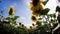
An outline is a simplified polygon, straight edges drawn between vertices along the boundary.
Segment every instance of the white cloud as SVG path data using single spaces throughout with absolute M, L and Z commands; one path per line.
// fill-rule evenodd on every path
M 24 4 L 28 5 L 30 1 L 31 3 L 31 0 L 23 0 L 24 2 Z
M 27 18 L 23 17 L 19 17 L 24 20 Z

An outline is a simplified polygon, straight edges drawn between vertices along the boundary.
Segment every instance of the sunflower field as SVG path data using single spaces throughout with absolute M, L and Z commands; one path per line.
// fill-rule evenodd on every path
M 52 34 L 52 30 L 58 25 L 56 17 L 56 13 L 51 14 L 49 14 L 47 13 L 51 10 L 48 8 L 44 8 L 47 3 L 49 0 L 44 0 L 46 1 L 40 0 L 31 0 L 30 4 L 29 2 L 29 7 L 31 11 L 31 15 L 32 13 L 31 18 L 32 22 L 35 22 L 30 25 L 33 25 L 28 27 L 30 28 L 28 28 L 21 22 L 17 22 L 17 19 L 21 16 L 17 16 L 13 15 L 15 14 L 15 7 L 14 9 L 13 5 L 11 5 L 8 7 L 8 11 L 6 12 L 8 12 L 8 16 L 6 17 L 4 17 L 4 10 L 0 10 L 0 14 L 1 12 L 0 17 L 0 34 Z M 60 29 L 59 28 L 55 31 L 54 32 L 53 34 L 60 34 Z M 60 7 L 58 5 L 55 10 L 56 10 L 56 12 L 58 11 L 59 13 Z M 1 0 L 0 3 L 2 2 Z

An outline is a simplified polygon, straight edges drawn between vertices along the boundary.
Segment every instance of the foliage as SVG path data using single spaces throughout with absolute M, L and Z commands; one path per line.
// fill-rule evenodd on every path
M 32 15 L 31 19 L 33 19 L 31 20 L 37 23 L 32 25 L 34 26 L 30 26 L 29 30 L 25 25 L 20 22 L 19 21 L 19 26 L 18 26 L 16 21 L 18 17 L 19 19 L 19 16 L 14 16 L 14 8 L 10 6 L 8 10 L 8 12 L 10 16 L 6 17 L 5 20 L 7 21 L 2 20 L 4 21 L 0 21 L 0 33 L 3 34 L 52 34 L 51 30 L 53 29 L 51 28 L 55 28 L 57 24 L 55 23 L 56 21 L 55 17 L 56 19 L 55 13 L 53 14 L 48 14 L 48 13 L 50 9 L 48 8 L 43 9 L 42 3 L 45 7 L 46 3 L 50 0 L 47 0 L 43 2 L 40 0 L 32 0 L 31 5 Z M 56 8 L 56 11 L 60 11 L 58 10 L 60 9 L 58 5 Z M 45 18 L 46 22 L 46 23 L 41 20 L 44 18 Z M 0 12 L 3 14 L 3 11 Z M 39 17 L 43 16 L 42 17 L 42 18 Z M 54 19 L 52 19 L 53 16 Z M 48 19 L 51 18 L 50 20 Z M 43 22 L 43 26 L 42 24 Z M 46 16 L 47 16 L 47 17 L 46 18 Z M 38 17 L 40 18 L 37 18 Z M 10 24 L 11 23 L 13 24 Z
M 21 28 L 20 26 L 16 28 L 16 27 L 9 25 L 10 26 L 7 25 L 6 27 L 6 24 L 4 25 L 0 23 L 1 24 L 0 27 L 0 32 L 1 34 L 5 34 L 6 33 L 7 34 L 7 33 L 10 34 L 10 33 L 13 34 L 27 34 L 27 29 L 23 28 L 24 27 Z M 3 32 L 4 32 L 4 33 L 3 33 Z
M 42 10 L 41 14 L 43 15 L 47 15 L 47 13 L 48 13 L 50 9 L 48 8 L 44 8 L 46 9 Z
M 16 23 L 16 19 L 20 17 L 18 16 L 13 16 L 15 17 L 10 17 L 12 18 L 8 17 L 5 19 L 8 20 L 12 22 L 12 23 Z
M 56 8 L 56 12 L 59 11 L 60 11 L 60 7 L 58 5 Z
M 45 6 L 46 4 L 46 3 L 50 0 L 44 0 L 46 1 L 42 2 Z

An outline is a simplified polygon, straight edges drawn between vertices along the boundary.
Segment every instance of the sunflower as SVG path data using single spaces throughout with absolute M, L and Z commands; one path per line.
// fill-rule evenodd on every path
M 32 2 L 33 6 L 34 6 L 38 5 L 39 1 L 40 0 L 32 0 Z
M 30 30 L 33 30 L 32 26 L 30 26 Z
M 43 9 L 42 2 L 42 0 L 32 0 L 32 2 L 30 2 L 31 11 L 32 10 L 36 10 Z
M 32 5 L 35 6 L 36 6 L 40 3 L 42 3 L 42 0 L 32 0 Z
M 32 0 L 31 4 L 30 2 L 31 5 L 30 5 L 32 12 L 32 14 L 36 16 L 40 16 L 40 13 L 43 9 L 42 0 Z
M 35 26 L 35 24 L 31 24 L 34 26 Z
M 10 6 L 8 10 L 9 15 L 13 15 L 14 13 L 14 7 L 12 6 Z
M 40 14 L 43 9 L 42 5 L 39 5 L 35 7 L 31 7 L 32 13 L 32 14 L 36 16 L 40 16 L 42 14 Z
M 19 25 L 22 25 L 21 21 L 20 23 L 19 21 Z
M 42 10 L 38 9 L 40 10 L 32 11 L 32 14 L 36 16 L 40 16 L 41 15 L 40 12 Z
M 36 20 L 37 20 L 35 16 L 32 16 L 31 19 L 34 23 Z

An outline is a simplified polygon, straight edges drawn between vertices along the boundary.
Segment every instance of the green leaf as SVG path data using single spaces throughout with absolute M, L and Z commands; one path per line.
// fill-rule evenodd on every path
M 14 24 L 16 24 L 16 21 L 14 21 Z
M 45 4 L 44 5 L 46 5 L 46 3 L 50 0 L 47 0 L 41 3 Z
M 51 16 L 51 14 L 47 14 L 47 16 Z
M 47 16 L 54 17 L 55 13 L 51 14 L 47 14 Z
M 42 20 L 42 18 L 38 18 L 38 20 Z
M 20 17 L 18 16 L 14 16 L 14 20 L 15 20 Z
M 11 18 L 12 21 L 14 21 L 14 18 Z
M 12 18 L 8 17 L 7 16 L 6 20 L 10 20 Z
M 41 21 L 37 21 L 36 24 L 40 26 L 41 24 L 42 26 L 42 22 Z
M 60 11 L 60 7 L 58 5 L 56 8 L 56 12 L 59 11 Z
M 47 13 L 48 13 L 50 9 L 48 8 L 45 9 L 41 11 L 43 12 L 40 14 L 47 15 Z
M 10 19 L 13 21 L 14 21 L 18 18 L 20 17 L 18 16 L 14 16 L 14 17 Z

